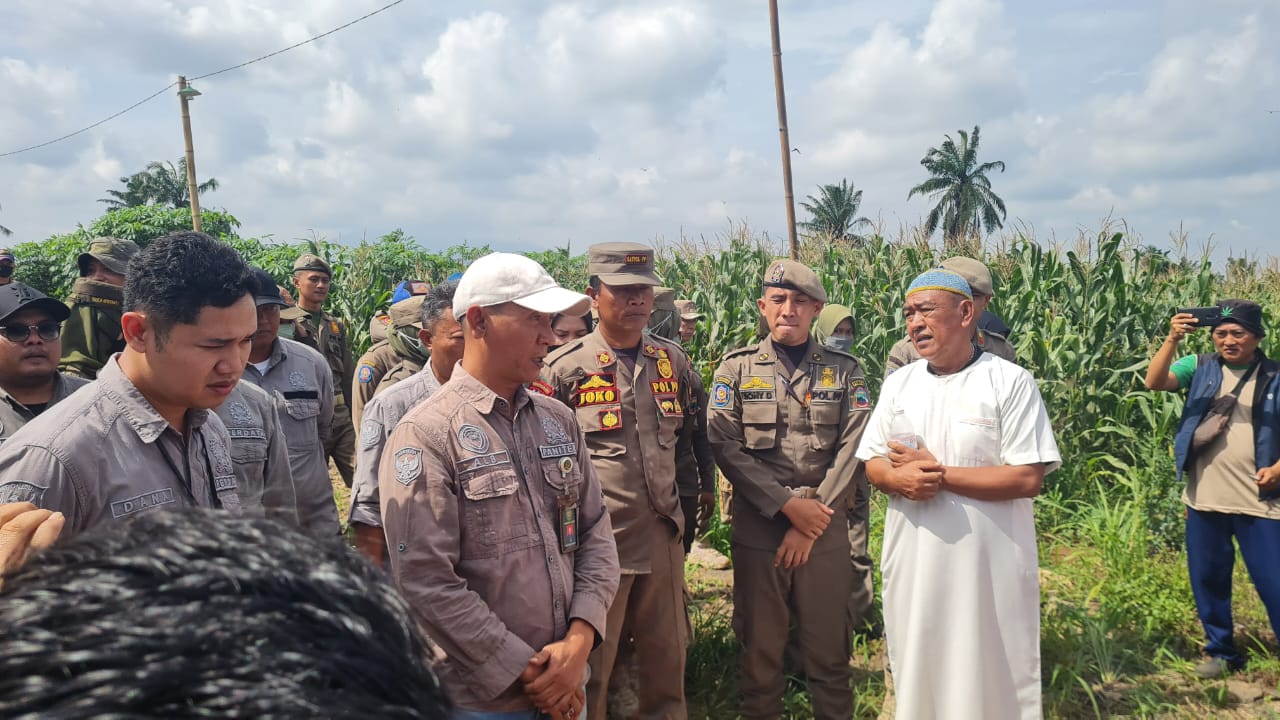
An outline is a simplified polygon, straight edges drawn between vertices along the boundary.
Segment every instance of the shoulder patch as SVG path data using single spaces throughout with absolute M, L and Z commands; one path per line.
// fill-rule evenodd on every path
M 357 380 L 361 383 L 368 383 L 373 380 L 374 368 L 366 364 L 361 364 L 357 371 Z
M 871 405 L 868 386 L 863 378 L 855 378 L 852 382 L 850 386 L 852 392 L 853 404 L 855 408 L 862 409 L 868 409 Z
M 396 473 L 396 480 L 403 485 L 408 486 L 420 476 L 422 468 L 422 449 L 414 447 L 403 447 L 394 452 L 394 465 Z
M 30 502 L 38 507 L 42 507 L 44 495 L 48 488 L 22 481 L 10 481 L 0 485 L 0 504 L 23 502 Z
M 369 419 L 363 419 L 360 438 L 362 447 L 369 448 L 377 444 L 382 434 L 382 424 L 375 420 Z
M 725 409 L 730 407 L 732 395 L 730 385 L 717 379 L 712 391 L 711 398 L 710 407 L 716 409 Z

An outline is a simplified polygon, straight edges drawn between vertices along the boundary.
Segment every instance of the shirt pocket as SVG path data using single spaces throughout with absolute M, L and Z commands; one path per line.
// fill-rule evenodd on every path
M 994 418 L 974 417 L 961 417 L 952 421 L 951 430 L 954 450 L 958 458 L 958 465 L 964 467 L 980 467 L 1000 465 L 999 430 L 999 422 Z
M 319 399 L 297 398 L 285 399 L 279 400 L 287 416 L 282 418 L 289 451 L 300 451 L 312 449 L 319 445 L 319 433 L 318 420 L 321 404 Z
M 267 443 L 265 439 L 242 438 L 233 438 L 230 447 L 230 452 L 233 462 L 237 465 L 259 465 L 265 462 L 267 458 Z
M 578 422 L 583 432 L 589 452 L 594 457 L 613 457 L 625 455 L 627 451 L 624 434 L 619 432 L 624 424 L 621 406 L 591 406 L 576 408 L 575 411 Z
M 842 416 L 842 403 L 835 403 L 824 402 L 820 403 L 811 403 L 808 412 L 812 430 L 809 440 L 810 448 L 814 450 L 830 450 L 835 446 L 839 433 L 839 427 Z
M 754 450 L 773 449 L 776 445 L 778 408 L 776 402 L 771 401 L 763 402 L 742 402 L 742 417 L 745 447 Z
M 464 540 L 461 547 L 463 556 L 473 558 L 492 558 L 522 547 L 529 534 L 527 512 L 519 496 L 519 480 L 514 468 L 508 467 L 465 476 L 461 479 Z

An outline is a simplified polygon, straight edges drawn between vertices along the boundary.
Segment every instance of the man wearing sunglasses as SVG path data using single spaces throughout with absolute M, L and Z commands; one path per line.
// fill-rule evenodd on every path
M 52 405 L 65 398 L 88 381 L 59 372 L 57 368 L 61 352 L 61 323 L 71 314 L 66 305 L 22 283 L 14 282 L 0 287 L 0 442 Z

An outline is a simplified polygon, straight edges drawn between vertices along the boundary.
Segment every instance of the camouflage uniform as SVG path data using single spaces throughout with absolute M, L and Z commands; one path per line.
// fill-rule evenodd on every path
M 96 260 L 113 272 L 125 275 L 129 261 L 138 250 L 137 245 L 127 240 L 105 237 L 94 240 L 87 251 L 78 257 L 80 276 L 75 282 L 67 302 L 71 309 L 71 315 L 65 323 L 62 334 L 63 350 L 59 370 L 91 380 L 112 355 L 125 349 L 121 326 L 123 295 L 122 288 L 88 278 L 90 260 Z

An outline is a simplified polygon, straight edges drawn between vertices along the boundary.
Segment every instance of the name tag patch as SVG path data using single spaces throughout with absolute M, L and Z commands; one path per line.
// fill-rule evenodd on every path
M 740 393 L 743 402 L 773 402 L 776 398 L 774 390 L 750 390 L 742 389 Z
M 464 473 L 473 472 L 482 469 L 511 463 L 509 453 L 505 450 L 495 452 L 483 455 L 479 455 L 456 461 L 455 465 L 459 473 Z
M 560 457 L 571 457 L 577 455 L 577 447 L 576 443 L 563 443 L 565 444 L 554 445 L 538 446 L 538 451 L 541 458 L 546 459 Z
M 236 476 L 232 475 L 220 475 L 214 477 L 214 488 L 216 492 L 221 492 L 229 490 L 237 490 Z
M 577 407 L 585 407 L 606 404 L 615 404 L 619 402 L 620 397 L 613 373 L 589 373 L 579 384 L 577 390 Z
M 113 518 L 119 518 L 140 511 L 163 505 L 176 503 L 176 498 L 174 492 L 170 487 L 150 492 L 126 499 L 112 502 L 110 507 Z
M 672 379 L 650 381 L 652 391 L 655 396 L 665 395 L 668 396 L 675 396 L 679 391 L 679 382 Z
M 810 399 L 814 402 L 839 402 L 843 399 L 844 393 L 842 389 L 815 389 L 810 391 Z
M 254 440 L 266 440 L 265 431 L 261 428 L 250 428 L 228 427 L 227 431 L 232 440 L 243 440 L 247 439 Z

